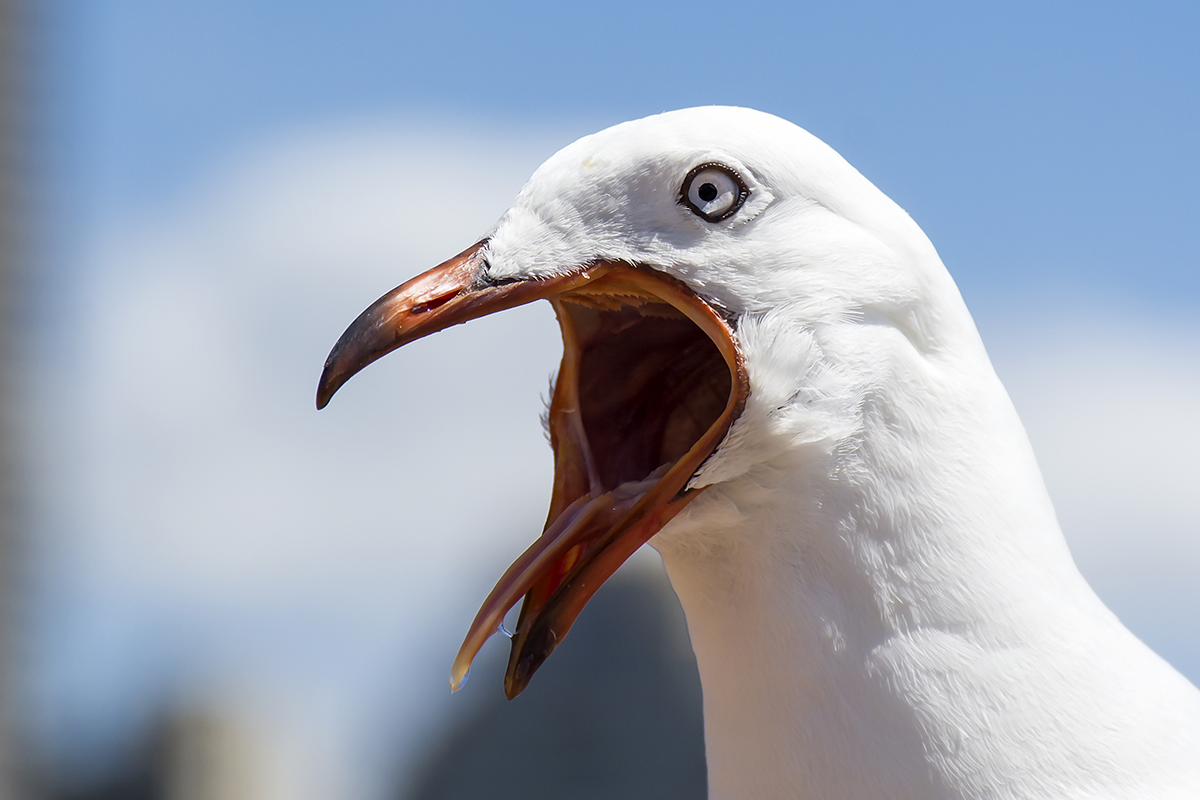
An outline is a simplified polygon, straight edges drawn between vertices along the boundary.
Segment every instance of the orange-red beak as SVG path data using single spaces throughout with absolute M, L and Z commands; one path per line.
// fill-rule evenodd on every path
M 548 518 L 543 533 L 507 570 L 477 613 L 451 670 L 451 689 L 460 687 L 476 654 L 522 596 L 525 600 L 514 634 L 504 688 L 511 699 L 522 691 L 534 672 L 562 640 L 587 601 L 632 553 L 659 531 L 702 490 L 686 488 L 690 479 L 723 439 L 744 405 L 749 389 L 741 354 L 731 327 L 712 307 L 678 280 L 648 268 L 605 262 L 589 264 L 557 277 L 492 284 L 484 279 L 486 240 L 384 295 L 355 320 L 335 345 L 326 362 L 317 393 L 318 409 L 357 371 L 394 349 L 455 324 L 544 298 L 554 305 L 563 334 L 564 354 L 549 411 L 549 428 L 555 459 L 555 479 Z

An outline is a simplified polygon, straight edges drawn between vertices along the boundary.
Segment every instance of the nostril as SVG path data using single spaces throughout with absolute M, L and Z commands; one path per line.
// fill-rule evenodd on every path
M 410 313 L 415 314 L 422 314 L 437 309 L 455 297 L 459 293 L 455 292 L 412 306 Z

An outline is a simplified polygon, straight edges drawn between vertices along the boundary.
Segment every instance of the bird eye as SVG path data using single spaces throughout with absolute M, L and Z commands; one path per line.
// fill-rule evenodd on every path
M 727 218 L 733 214 L 741 207 L 750 191 L 735 170 L 719 163 L 705 163 L 692 169 L 685 179 L 680 191 L 679 202 L 686 205 L 696 214 L 708 222 L 716 222 Z

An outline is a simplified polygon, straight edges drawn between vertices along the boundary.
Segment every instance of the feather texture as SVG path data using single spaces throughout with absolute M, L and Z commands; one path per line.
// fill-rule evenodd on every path
M 654 538 L 685 611 L 703 685 L 711 797 L 724 799 L 1200 798 L 1200 693 L 1127 631 L 1092 592 L 1073 565 L 1022 425 L 992 367 L 961 296 L 928 239 L 906 214 L 822 142 L 782 119 L 743 109 L 701 107 L 619 125 L 571 144 L 540 167 L 491 234 L 487 257 L 492 280 L 545 277 L 600 259 L 648 265 L 677 277 L 733 318 L 750 379 L 750 400 L 723 443 L 691 481 L 709 489 Z M 751 191 L 744 207 L 727 221 L 706 222 L 678 202 L 680 182 L 691 168 L 716 161 L 738 171 Z

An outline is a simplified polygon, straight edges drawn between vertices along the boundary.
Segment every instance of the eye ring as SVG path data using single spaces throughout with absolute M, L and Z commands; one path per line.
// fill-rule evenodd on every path
M 691 169 L 685 178 L 679 191 L 678 202 L 687 207 L 698 216 L 708 222 L 719 222 L 735 214 L 743 205 L 750 191 L 738 173 L 731 168 L 718 162 L 706 162 Z

